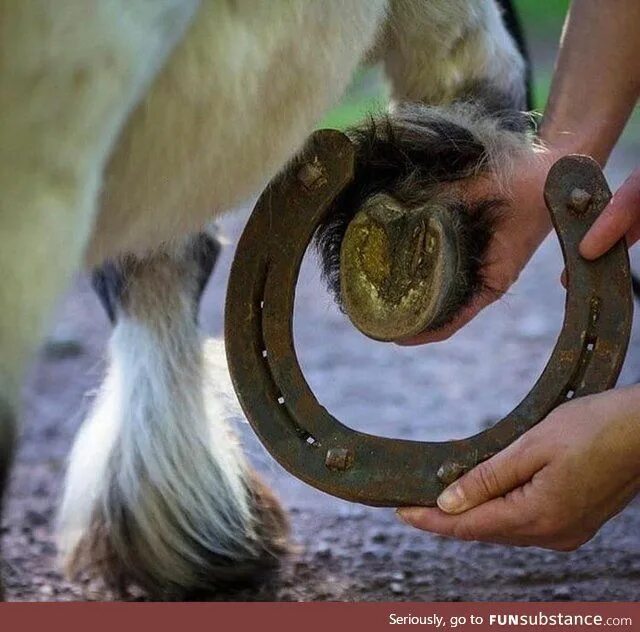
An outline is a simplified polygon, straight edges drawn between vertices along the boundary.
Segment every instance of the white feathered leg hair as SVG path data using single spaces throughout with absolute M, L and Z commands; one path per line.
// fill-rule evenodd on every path
M 61 2 L 0 0 L 0 269 L 3 275 L 0 284 L 0 497 L 8 474 L 19 415 L 20 387 L 25 370 L 45 330 L 55 301 L 81 262 L 93 225 L 104 165 L 123 124 L 183 34 L 198 7 L 198 0 L 112 0 L 89 3 L 79 0 Z
M 287 551 L 287 522 L 276 500 L 249 469 L 227 422 L 233 397 L 221 342 L 210 342 L 206 353 L 196 326 L 198 300 L 216 254 L 209 239 L 202 235 L 177 252 L 157 254 L 144 261 L 131 259 L 102 269 L 102 289 L 116 322 L 110 344 L 110 364 L 105 382 L 73 447 L 59 520 L 59 543 L 65 566 L 71 576 L 85 571 L 102 577 L 116 589 L 133 582 L 158 598 L 179 598 L 194 592 L 258 579 L 262 572 L 277 567 L 279 557 Z

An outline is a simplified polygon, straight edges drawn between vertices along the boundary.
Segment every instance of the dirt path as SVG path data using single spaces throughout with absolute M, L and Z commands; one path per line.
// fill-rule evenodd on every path
M 531 549 L 519 550 L 439 539 L 401 526 L 391 510 L 363 508 L 325 496 L 283 473 L 264 452 L 244 423 L 239 429 L 252 459 L 281 494 L 290 510 L 300 553 L 287 566 L 280 581 L 258 591 L 214 596 L 220 599 L 351 600 L 636 600 L 640 592 L 640 506 L 637 502 L 608 524 L 591 543 L 571 555 Z M 546 361 L 562 322 L 563 292 L 556 280 L 561 268 L 558 247 L 549 239 L 509 296 L 446 344 L 410 350 L 372 342 L 358 335 L 330 303 L 311 264 L 305 266 L 298 294 L 295 331 L 303 368 L 320 401 L 339 418 L 355 427 L 390 436 L 442 439 L 463 436 L 502 416 L 528 391 Z M 110 599 L 98 584 L 69 584 L 56 573 L 51 528 L 66 455 L 102 372 L 108 324 L 84 279 L 79 280 L 62 304 L 57 321 L 57 340 L 69 339 L 66 357 L 42 351 L 25 388 L 24 433 L 3 528 L 8 596 L 12 600 Z M 228 247 L 208 289 L 201 317 L 208 334 L 221 335 L 222 298 L 233 247 Z M 632 383 L 640 376 L 640 333 L 636 326 L 622 381 Z M 224 221 L 224 231 L 234 244 L 242 224 L 242 216 Z

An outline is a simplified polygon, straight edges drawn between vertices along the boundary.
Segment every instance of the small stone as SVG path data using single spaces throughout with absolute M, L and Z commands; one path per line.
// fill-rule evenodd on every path
M 374 532 L 371 538 L 372 542 L 377 543 L 383 543 L 387 541 L 388 539 L 388 535 L 383 531 L 378 531 Z
M 430 586 L 435 584 L 436 580 L 434 575 L 430 573 L 426 573 L 420 577 L 418 581 L 419 585 L 424 586 Z
M 362 559 L 368 561 L 375 561 L 381 558 L 381 553 L 375 548 L 366 548 L 362 553 Z
M 572 599 L 572 594 L 571 589 L 567 586 L 559 586 L 554 589 L 553 594 L 553 599 L 564 601 Z
M 41 548 L 42 554 L 50 556 L 54 556 L 55 555 L 57 550 L 55 545 L 51 542 L 46 541 L 42 543 L 42 547 Z
M 89 592 L 94 593 L 98 593 L 104 590 L 104 586 L 100 580 L 95 580 L 95 579 L 88 582 L 86 587 Z
M 321 559 L 330 559 L 332 556 L 332 550 L 329 544 L 325 542 L 318 544 L 316 551 L 316 556 Z
M 46 516 L 43 514 L 34 510 L 28 510 L 25 514 L 25 521 L 29 524 L 34 527 L 40 527 L 46 525 L 48 521 Z
M 391 592 L 397 595 L 402 594 L 405 592 L 405 588 L 403 584 L 400 582 L 393 581 L 395 582 L 391 582 L 389 586 L 390 586 Z

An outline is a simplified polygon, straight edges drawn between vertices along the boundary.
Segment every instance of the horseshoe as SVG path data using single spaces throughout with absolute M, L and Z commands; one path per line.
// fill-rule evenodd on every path
M 545 188 L 545 198 L 562 248 L 568 279 L 564 324 L 544 372 L 521 403 L 497 424 L 469 438 L 444 442 L 421 442 L 380 437 L 349 429 L 319 404 L 304 378 L 295 353 L 292 330 L 295 289 L 302 258 L 315 232 L 337 195 L 348 185 L 354 174 L 354 149 L 349 139 L 339 131 L 321 130 L 311 136 L 301 157 L 271 183 L 258 200 L 238 245 L 231 271 L 226 302 L 225 325 L 226 348 L 231 377 L 242 408 L 257 435 L 275 459 L 294 476 L 323 491 L 346 500 L 377 506 L 433 505 L 444 487 L 468 470 L 508 446 L 565 401 L 612 388 L 618 379 L 629 340 L 632 317 L 631 283 L 627 250 L 622 241 L 599 259 L 590 263 L 578 255 L 579 241 L 612 196 L 599 166 L 586 156 L 565 156 L 550 169 Z

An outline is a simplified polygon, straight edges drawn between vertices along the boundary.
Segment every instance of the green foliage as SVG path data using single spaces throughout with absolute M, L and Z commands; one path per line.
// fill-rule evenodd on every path
M 533 101 L 534 109 L 538 111 L 543 111 L 549 95 L 552 77 L 553 68 L 550 66 L 545 66 L 539 65 L 534 67 L 533 94 Z
M 317 128 L 333 128 L 342 130 L 359 122 L 371 115 L 379 112 L 383 112 L 386 108 L 386 100 L 382 94 L 377 97 L 368 97 L 352 100 L 347 97 L 346 99 L 328 113 Z
M 358 73 L 342 101 L 326 115 L 318 127 L 328 127 L 343 129 L 357 123 L 370 115 L 385 110 L 388 99 L 388 91 L 379 70 L 367 69 Z M 544 46 L 555 47 L 570 0 L 515 0 L 516 7 L 523 23 L 531 48 Z M 537 64 L 535 69 L 534 88 L 535 105 L 539 109 L 543 107 L 548 95 L 551 75 L 552 58 L 542 65 Z
M 318 127 L 321 128 L 326 127 L 340 129 L 344 129 L 361 121 L 369 116 L 386 110 L 388 99 L 388 88 L 385 82 L 380 68 L 364 68 L 357 73 L 344 97 L 339 104 L 328 113 Z
M 570 0 L 514 0 L 516 8 L 520 17 L 528 32 L 535 32 L 542 35 L 546 29 L 550 29 L 555 32 L 559 32 L 565 16 L 570 4 Z

